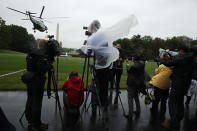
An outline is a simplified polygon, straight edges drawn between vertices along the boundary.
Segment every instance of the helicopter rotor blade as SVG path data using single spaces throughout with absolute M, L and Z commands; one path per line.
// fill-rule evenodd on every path
M 28 14 L 23 12 L 10 8 L 11 7 L 6 7 L 9 9 L 17 12 L 20 13 L 27 15 Z
M 20 19 L 23 20 L 31 20 L 29 19 Z
M 7 7 L 8 9 L 18 12 L 18 13 L 21 13 L 25 15 L 29 15 L 30 14 L 32 17 L 37 17 L 32 15 L 31 14 L 37 14 L 37 13 L 31 13 L 32 12 L 26 11 L 26 12 L 23 12 L 12 8 L 13 8 Z M 39 18 L 38 16 L 37 18 Z M 28 14 L 28 13 L 30 13 Z
M 42 20 L 49 23 L 53 23 L 53 22 L 43 19 Z
M 48 18 L 42 18 L 45 19 L 60 19 L 58 18 L 62 19 L 66 19 L 71 17 L 50 17 Z
M 28 12 L 31 14 L 38 14 L 36 13 Z
M 39 19 L 40 18 L 41 18 L 45 7 L 44 5 L 41 11 Z

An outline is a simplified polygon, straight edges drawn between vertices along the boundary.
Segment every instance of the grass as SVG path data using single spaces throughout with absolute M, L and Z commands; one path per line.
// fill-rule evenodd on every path
M 16 52 L 8 51 L 4 50 L 0 50 L 0 75 L 5 74 L 11 72 L 18 71 L 16 70 L 24 69 L 26 65 L 25 60 L 25 54 Z
M 0 75 L 16 71 L 27 68 L 26 67 L 26 62 L 25 57 L 26 59 L 26 54 L 10 51 L 4 50 L 0 50 Z M 84 61 L 84 58 L 80 58 L 64 57 L 60 57 L 59 62 L 59 77 L 58 86 L 60 89 L 62 85 L 65 80 L 68 76 L 71 71 L 77 71 L 81 77 L 82 73 Z M 11 75 L 2 77 L 0 77 L 0 90 L 24 90 L 26 89 L 25 85 L 21 82 L 21 75 L 24 73 L 22 72 Z M 152 62 L 148 62 L 146 65 L 146 70 L 149 75 L 152 76 L 156 67 L 156 63 Z M 120 82 L 121 88 L 126 88 L 126 80 L 127 76 L 126 73 L 126 69 L 124 68 L 122 77 L 121 78 L 121 84 Z M 56 62 L 54 62 L 54 66 L 56 69 Z M 92 78 L 89 78 L 89 83 L 91 79 Z M 87 76 L 83 77 L 86 78 L 86 77 Z

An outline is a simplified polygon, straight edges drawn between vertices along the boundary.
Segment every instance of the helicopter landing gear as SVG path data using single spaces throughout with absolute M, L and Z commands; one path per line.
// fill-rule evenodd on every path
M 33 32 L 36 33 L 35 28 L 31 28 L 35 31 Z

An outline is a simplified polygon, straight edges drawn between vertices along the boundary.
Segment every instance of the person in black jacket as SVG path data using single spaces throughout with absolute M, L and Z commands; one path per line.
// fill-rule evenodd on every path
M 168 129 L 177 130 L 179 130 L 180 126 L 180 122 L 183 118 L 184 114 L 184 95 L 186 94 L 190 84 L 191 80 L 192 73 L 193 69 L 193 55 L 189 53 L 188 54 L 188 49 L 186 46 L 182 45 L 178 48 L 178 55 L 173 58 L 173 59 L 166 61 L 161 61 L 161 63 L 169 67 L 173 66 L 173 71 L 170 77 L 172 82 L 171 87 L 170 95 L 169 96 L 169 100 L 168 105 L 169 103 L 169 108 L 170 120 L 166 123 L 161 123 L 162 126 Z
M 129 67 L 128 63 L 128 59 L 127 62 L 127 71 L 128 75 L 127 80 L 128 90 L 127 88 L 128 94 L 128 99 L 129 111 L 128 118 L 131 119 L 132 119 L 133 111 L 133 99 L 135 100 L 136 106 L 136 112 L 135 110 L 136 115 L 139 115 L 141 111 L 140 106 L 139 97 L 138 97 L 140 90 L 140 89 L 144 88 L 145 90 L 145 83 L 144 85 L 145 79 L 145 64 L 139 61 L 139 56 L 137 55 L 132 57 L 132 61 L 135 63 L 133 65 Z M 147 92 L 143 93 L 146 94 L 146 93 Z
M 188 108 L 190 103 L 191 97 L 195 94 L 197 93 L 197 45 L 194 45 L 192 48 L 194 49 L 192 50 L 194 54 L 195 58 L 194 60 L 193 69 L 192 78 L 189 90 L 188 89 L 187 96 L 186 94 L 187 99 L 185 103 L 186 107 Z
M 1 131 L 16 131 L 16 129 L 14 125 L 13 124 L 9 122 L 6 116 L 1 107 L 0 105 L 0 127 Z
M 27 71 L 22 77 L 23 82 L 26 84 L 27 88 L 27 100 L 25 110 L 25 115 L 28 122 L 28 129 L 34 131 L 40 130 L 44 130 L 48 129 L 48 125 L 41 122 L 41 112 L 43 95 L 44 91 L 44 87 L 46 79 L 46 75 L 45 77 L 46 72 L 50 69 L 50 65 L 46 57 L 47 43 L 48 41 L 41 39 L 38 44 L 38 48 L 31 49 L 28 54 L 26 59 L 27 63 Z
M 114 63 L 113 61 L 113 66 L 111 70 L 110 71 L 111 75 L 110 79 L 110 83 L 111 89 L 113 89 L 114 81 L 115 78 L 115 82 L 116 92 L 118 92 L 120 88 L 120 82 L 121 76 L 123 72 L 123 59 L 122 55 L 121 46 L 122 45 L 118 44 L 116 46 L 119 51 L 119 57 Z

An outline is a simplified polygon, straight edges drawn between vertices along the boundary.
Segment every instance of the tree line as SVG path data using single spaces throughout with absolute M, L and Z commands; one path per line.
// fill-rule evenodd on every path
M 171 38 L 164 39 L 160 38 L 153 38 L 150 36 L 146 36 L 142 37 L 139 35 L 135 35 L 131 38 L 126 38 L 120 39 L 114 42 L 115 46 L 118 42 L 121 45 L 122 49 L 122 54 L 124 58 L 132 58 L 130 57 L 136 54 L 140 55 L 140 57 L 144 60 L 151 60 L 158 56 L 159 52 L 159 48 L 168 49 L 172 51 L 177 51 L 177 48 L 181 45 L 185 45 L 190 48 L 193 45 L 197 44 L 197 40 L 193 40 L 193 39 L 186 36 L 175 36 Z
M 24 52 L 24 53 L 28 51 L 31 47 L 35 47 L 36 46 L 36 42 L 35 38 L 32 34 L 28 34 L 27 29 L 23 27 L 15 25 L 6 25 L 6 21 L 4 21 L 0 16 L 0 49 L 5 49 L 12 50 L 20 52 Z
M 193 40 L 193 39 L 186 36 L 175 36 L 171 38 L 164 39 L 160 38 L 154 38 L 150 36 L 146 36 L 142 37 L 141 35 L 135 35 L 130 38 L 127 38 L 119 39 L 113 43 L 115 47 L 116 44 L 120 44 L 122 49 L 121 54 L 123 58 L 126 58 L 131 59 L 132 56 L 138 54 L 142 60 L 152 60 L 159 55 L 159 48 L 168 49 L 172 51 L 177 51 L 177 48 L 181 45 L 185 45 L 190 48 L 192 45 L 196 45 L 197 44 L 197 40 Z M 84 53 L 79 49 L 77 51 L 80 55 L 84 57 Z

